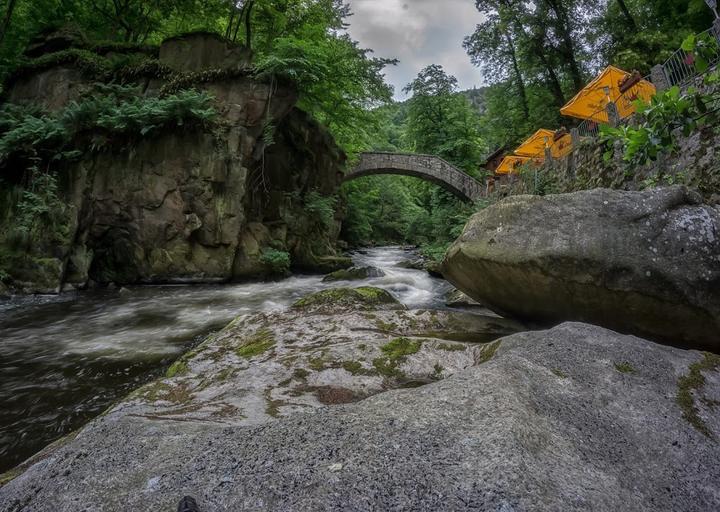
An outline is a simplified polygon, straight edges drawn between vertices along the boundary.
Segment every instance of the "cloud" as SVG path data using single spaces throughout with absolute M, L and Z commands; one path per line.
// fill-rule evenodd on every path
M 373 49 L 378 57 L 397 58 L 401 61 L 398 66 L 388 68 L 386 73 L 388 81 L 394 85 L 396 99 L 404 99 L 402 88 L 414 78 L 420 70 L 431 64 L 441 64 L 448 73 L 457 77 L 461 88 L 465 89 L 484 84 L 479 68 L 472 65 L 462 46 L 463 38 L 472 33 L 482 18 L 476 9 L 474 0 L 349 0 L 354 15 L 348 19 L 350 35 L 364 47 Z

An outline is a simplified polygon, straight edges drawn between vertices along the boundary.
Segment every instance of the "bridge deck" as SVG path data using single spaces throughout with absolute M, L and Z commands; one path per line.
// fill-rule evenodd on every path
M 485 186 L 481 183 L 463 172 L 441 158 L 431 155 L 400 153 L 372 152 L 374 153 L 363 153 L 357 166 L 345 176 L 346 181 L 369 175 L 392 174 L 409 175 L 432 182 L 466 201 L 475 201 L 485 195 Z

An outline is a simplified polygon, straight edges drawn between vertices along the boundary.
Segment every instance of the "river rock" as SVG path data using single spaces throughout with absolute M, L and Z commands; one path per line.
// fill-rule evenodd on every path
M 352 267 L 345 270 L 339 270 L 329 274 L 323 278 L 323 282 L 332 282 L 346 280 L 362 280 L 372 278 L 376 278 L 385 276 L 385 274 L 382 270 L 375 267 Z
M 459 238 L 448 251 L 444 263 L 444 275 L 458 288 L 501 314 L 528 320 L 553 322 L 579 320 L 672 343 L 720 349 L 720 214 L 717 209 L 700 203 L 699 196 L 683 187 L 670 187 L 637 192 L 617 191 L 602 189 L 559 195 L 510 197 L 474 215 Z
M 279 317 L 240 319 L 188 360 L 185 373 L 165 380 L 148 406 L 148 386 L 31 462 L 0 490 L 4 510 L 62 511 L 89 510 L 173 510 L 182 496 L 191 494 L 204 510 L 533 510 L 707 511 L 720 509 L 720 409 L 711 405 L 720 399 L 719 357 L 660 345 L 591 325 L 568 323 L 550 330 L 512 335 L 478 350 L 444 352 L 460 358 L 451 375 L 421 388 L 386 391 L 363 400 L 349 392 L 309 392 L 346 371 L 339 367 L 294 374 L 295 359 L 319 358 L 328 346 L 347 357 L 388 356 L 374 342 L 377 332 L 345 330 L 349 317 L 337 317 L 339 334 L 326 329 L 331 319 L 320 314 L 308 332 L 293 334 L 303 324 L 278 324 Z M 278 336 L 274 348 L 246 359 L 234 353 L 262 322 Z M 428 365 L 440 356 L 434 340 L 426 342 L 422 351 L 408 356 L 402 367 Z M 215 359 L 227 363 L 226 395 L 221 398 L 215 374 L 205 375 Z M 286 375 L 290 382 L 282 393 L 269 382 L 266 371 Z M 262 421 L 249 421 L 256 411 L 273 412 Z M 300 342 L 308 352 L 289 352 Z M 353 322 L 361 322 L 364 315 L 355 313 Z M 322 395 L 328 406 L 318 406 Z M 368 377 L 368 390 L 376 377 Z
M 419 270 L 425 270 L 425 264 L 423 259 L 419 258 L 420 259 L 412 259 L 402 260 L 395 265 L 400 268 Z
M 461 290 L 453 289 L 445 295 L 445 302 L 446 306 L 451 307 L 467 308 L 468 307 L 483 307 L 483 305 L 465 294 Z

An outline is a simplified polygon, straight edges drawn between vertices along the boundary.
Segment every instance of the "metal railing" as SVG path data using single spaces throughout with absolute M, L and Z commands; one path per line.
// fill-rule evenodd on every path
M 696 77 L 700 75 L 695 65 L 696 56 L 691 52 L 687 52 L 681 48 L 677 50 L 661 65 L 666 79 L 669 86 L 680 86 L 685 85 L 690 82 Z M 714 27 L 696 35 L 697 41 L 709 37 L 720 43 L 720 35 Z M 720 59 L 720 54 L 716 51 L 714 57 L 710 59 L 710 66 L 717 64 Z
M 596 121 L 591 119 L 586 119 L 580 123 L 577 128 L 578 136 L 586 138 L 593 138 L 599 136 L 599 128 L 600 124 Z

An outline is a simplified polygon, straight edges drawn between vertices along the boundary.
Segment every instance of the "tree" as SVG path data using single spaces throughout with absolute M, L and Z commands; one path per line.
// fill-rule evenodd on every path
M 431 65 L 422 70 L 414 80 L 403 89 L 413 95 L 409 102 L 407 126 L 407 136 L 411 146 L 415 151 L 438 155 L 470 173 L 475 173 L 478 167 L 481 154 L 485 148 L 479 133 L 480 117 L 466 96 L 457 93 L 457 79 L 445 72 L 441 65 Z

